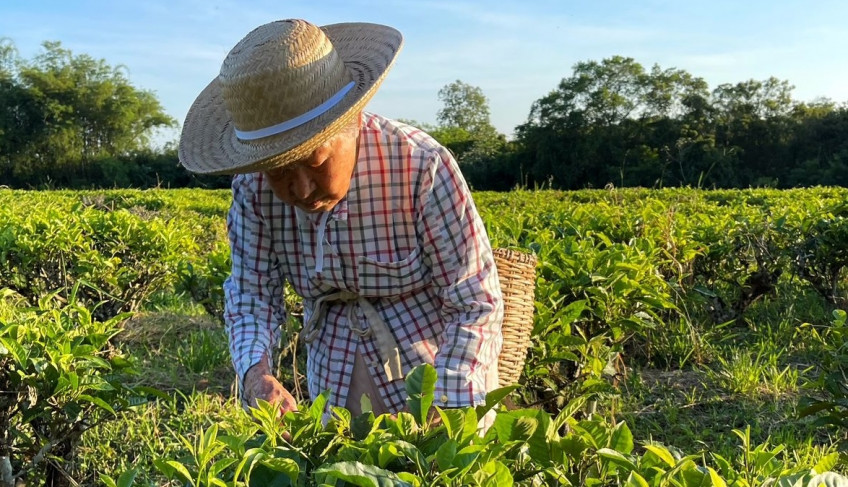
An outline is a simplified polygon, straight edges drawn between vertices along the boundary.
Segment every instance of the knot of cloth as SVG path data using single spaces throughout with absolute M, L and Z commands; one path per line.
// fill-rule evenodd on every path
M 301 335 L 306 344 L 312 343 L 317 338 L 328 303 L 340 302 L 345 304 L 348 325 L 353 333 L 363 338 L 373 336 L 377 344 L 379 355 L 388 380 L 393 381 L 403 378 L 401 367 L 399 347 L 388 325 L 370 301 L 354 292 L 341 290 L 318 298 L 313 303 L 311 315 L 304 325 Z M 365 316 L 365 323 L 361 323 L 354 312 L 357 304 Z

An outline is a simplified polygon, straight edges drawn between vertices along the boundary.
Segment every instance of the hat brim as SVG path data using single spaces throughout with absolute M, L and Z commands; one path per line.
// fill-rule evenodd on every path
M 341 23 L 321 27 L 346 66 L 355 85 L 335 106 L 311 121 L 282 133 L 250 141 L 243 141 L 235 135 L 235 128 L 225 106 L 217 78 L 202 91 L 190 108 L 184 123 L 179 144 L 179 160 L 188 171 L 203 174 L 232 174 L 256 172 L 286 165 L 306 157 L 354 120 L 373 96 L 389 70 L 402 46 L 402 35 L 395 29 L 384 25 L 365 23 Z

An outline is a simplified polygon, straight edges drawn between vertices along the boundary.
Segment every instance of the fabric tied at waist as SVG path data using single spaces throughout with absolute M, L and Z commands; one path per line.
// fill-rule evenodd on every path
M 373 336 L 376 341 L 381 361 L 388 380 L 393 381 L 403 378 L 401 366 L 399 348 L 392 332 L 377 310 L 368 299 L 350 291 L 339 291 L 317 298 L 314 302 L 311 315 L 304 325 L 301 335 L 306 343 L 312 343 L 318 336 L 328 302 L 342 302 L 346 304 L 348 325 L 353 332 L 361 337 Z M 364 314 L 367 322 L 366 326 L 361 326 L 355 314 L 353 303 L 357 303 Z

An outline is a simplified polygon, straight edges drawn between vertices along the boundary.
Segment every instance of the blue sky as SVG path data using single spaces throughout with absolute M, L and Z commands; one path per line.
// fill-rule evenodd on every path
M 843 0 L 769 1 L 552 0 L 496 1 L 434 0 L 348 1 L 322 0 L 244 1 L 216 0 L 76 1 L 0 0 L 0 36 L 12 39 L 22 57 L 29 58 L 39 52 L 42 40 L 59 40 L 76 54 L 85 53 L 114 65 L 125 65 L 135 86 L 155 92 L 168 113 L 181 122 L 197 94 L 215 76 L 228 50 L 255 26 L 280 18 L 303 18 L 319 25 L 355 20 L 382 23 L 398 28 L 405 35 L 405 45 L 392 72 L 368 108 L 390 117 L 434 123 L 439 106 L 437 91 L 455 79 L 480 87 L 489 99 L 492 123 L 508 136 L 526 119 L 531 103 L 555 88 L 576 62 L 620 55 L 631 57 L 647 68 L 657 63 L 663 68 L 680 68 L 705 79 L 710 86 L 772 76 L 792 82 L 796 99 L 808 101 L 821 96 L 848 103 L 848 3 Z M 176 139 L 176 132 L 159 137 Z

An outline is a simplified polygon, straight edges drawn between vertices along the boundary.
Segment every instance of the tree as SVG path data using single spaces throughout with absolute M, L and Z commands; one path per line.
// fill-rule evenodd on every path
M 800 119 L 791 116 L 796 104 L 791 95 L 793 88 L 787 81 L 771 77 L 763 81 L 751 80 L 737 83 L 720 85 L 712 92 L 712 101 L 716 115 L 716 145 L 724 150 L 731 150 L 742 155 L 739 167 L 734 171 L 738 176 L 736 184 L 747 185 L 775 184 L 789 172 L 789 148 L 793 134 Z
M 440 126 L 430 132 L 432 136 L 452 151 L 460 164 L 478 164 L 490 159 L 502 150 L 506 143 L 506 138 L 491 125 L 488 101 L 481 89 L 458 80 L 443 87 L 438 93 L 438 97 L 443 103 L 443 108 L 438 111 L 437 118 Z
M 440 125 L 444 127 L 454 127 L 462 129 L 475 136 L 496 132 L 490 121 L 490 114 L 487 99 L 479 87 L 472 86 L 458 80 L 443 87 L 438 93 L 439 100 L 443 103 L 443 108 L 438 111 L 437 118 Z
M 32 182 L 38 174 L 85 175 L 92 161 L 102 158 L 122 156 L 148 147 L 151 131 L 155 128 L 175 125 L 175 121 L 165 113 L 159 102 L 151 92 L 137 89 L 130 83 L 122 67 L 111 67 L 103 59 L 97 60 L 87 55 L 75 55 L 57 42 L 44 42 L 43 52 L 30 61 L 15 59 L 9 61 L 13 46 L 0 49 L 0 100 L 4 106 L 4 115 L 0 122 L 0 157 L 11 170 L 13 180 Z

